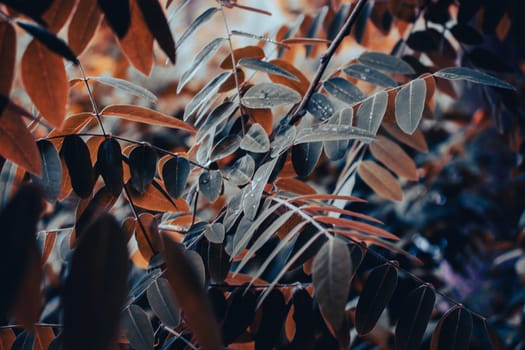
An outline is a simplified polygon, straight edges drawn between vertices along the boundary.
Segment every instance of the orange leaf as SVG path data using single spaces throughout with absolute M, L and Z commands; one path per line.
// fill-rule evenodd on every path
M 40 326 L 40 325 L 35 327 L 35 337 L 33 346 L 33 350 L 47 350 L 51 342 L 54 340 L 55 336 L 53 329 L 49 326 Z
M 45 239 L 44 248 L 42 254 L 42 262 L 45 263 L 49 257 L 55 244 L 57 236 L 57 232 L 48 232 L 46 235 Z
M 16 50 L 16 35 L 15 30 L 9 22 L 5 21 L 0 21 L 0 62 L 2 62 L 0 65 L 0 94 L 7 98 L 10 92 L 14 74 Z
M 247 47 L 239 48 L 234 50 L 234 57 L 236 62 L 243 58 L 252 58 L 261 59 L 265 57 L 264 51 L 260 47 L 256 46 L 245 46 Z M 233 67 L 230 53 L 225 58 L 220 65 L 220 68 L 225 69 L 232 69 Z
M 22 58 L 21 66 L 22 72 L 22 78 L 26 91 L 33 102 L 44 118 L 50 122 L 54 127 L 60 127 L 64 119 L 66 112 L 66 107 L 68 100 L 68 91 L 69 85 L 62 57 L 50 51 L 38 41 L 33 40 L 26 49 Z
M 314 188 L 304 182 L 294 178 L 280 178 L 274 183 L 281 191 L 294 193 L 304 195 L 313 194 L 317 194 Z
M 302 95 L 304 95 L 308 89 L 309 81 L 303 73 L 297 68 L 295 66 L 284 60 L 279 59 L 275 59 L 268 62 L 284 69 L 293 75 L 298 78 L 298 81 L 287 78 L 279 75 L 275 75 L 269 74 L 269 77 L 272 82 L 282 84 L 293 89 L 297 91 Z
M 135 236 L 140 251 L 142 256 L 148 261 L 156 254 L 161 251 L 162 246 L 161 245 L 160 237 L 158 229 L 158 224 L 157 220 L 154 215 L 148 213 L 144 213 L 139 216 L 140 223 L 136 221 Z
M 132 254 L 131 258 L 132 262 L 138 267 L 142 269 L 147 269 L 149 266 L 149 260 L 146 260 L 142 255 L 138 249 Z
M 174 117 L 143 107 L 132 105 L 110 105 L 103 109 L 100 114 L 105 117 L 110 116 L 115 116 L 123 119 L 154 125 L 184 130 L 193 133 L 195 132 L 194 127 Z
M 379 195 L 388 199 L 398 201 L 402 200 L 403 196 L 402 190 L 399 183 L 395 177 L 387 170 L 373 161 L 364 161 L 359 164 L 358 173 L 364 182 L 369 186 Z
M 0 350 L 7 350 L 11 349 L 12 345 L 14 342 L 16 338 L 16 336 L 14 332 L 11 328 L 3 328 L 5 329 L 0 329 Z
M 153 37 L 148 28 L 136 0 L 131 0 L 130 5 L 130 11 L 131 21 L 130 26 L 125 36 L 119 39 L 120 45 L 129 62 L 142 73 L 145 75 L 149 75 L 153 64 Z
M 366 223 L 345 219 L 327 216 L 317 216 L 313 218 L 319 222 L 347 228 L 373 235 L 376 235 L 388 239 L 395 240 L 399 240 L 399 238 L 393 234 L 384 230 L 371 225 Z
M 373 156 L 391 170 L 398 175 L 413 181 L 417 181 L 419 177 L 418 175 L 416 166 L 414 162 L 406 152 L 397 144 L 382 136 L 378 136 L 370 145 L 370 150 Z
M 351 216 L 356 217 L 370 221 L 380 224 L 383 224 L 383 222 L 373 217 L 360 213 L 331 206 L 315 206 L 311 205 L 306 207 L 301 207 L 301 210 L 305 211 L 322 212 L 326 211 L 331 212 L 339 213 L 339 214 Z
M 357 197 L 351 196 L 340 195 L 326 194 L 311 194 L 309 195 L 304 195 L 292 198 L 289 199 L 290 202 L 302 201 L 311 200 L 342 200 L 360 202 L 366 202 L 366 200 Z
M 146 188 L 145 192 L 141 194 L 134 190 L 132 186 L 126 185 L 134 204 L 139 207 L 150 210 L 164 212 L 164 211 L 179 212 L 189 212 L 189 207 L 185 200 L 181 198 L 175 199 L 168 199 L 152 184 Z M 160 187 L 165 190 L 163 186 Z
M 264 129 L 268 135 L 270 135 L 273 129 L 273 117 L 272 110 L 270 109 L 252 109 L 246 108 L 247 111 L 251 118 L 253 119 L 254 123 L 257 123 L 261 125 Z
M 42 17 L 45 22 L 46 22 L 48 30 L 56 34 L 61 29 L 68 19 L 74 6 L 76 1 L 68 0 L 54 0 L 51 5 L 44 13 Z M 84 16 L 89 16 L 85 12 Z M 84 1 L 80 1 L 81 3 Z
M 34 244 L 31 248 L 30 255 L 28 256 L 27 267 L 17 294 L 17 298 L 13 310 L 13 316 L 15 320 L 23 325 L 27 329 L 31 330 L 34 324 L 38 321 L 40 314 L 42 302 L 41 284 L 42 278 L 42 274 L 40 262 L 40 255 L 37 247 Z
M 298 44 L 309 45 L 330 44 L 331 41 L 329 40 L 317 38 L 300 38 L 297 37 L 293 38 L 285 39 L 281 41 L 283 44 L 290 45 Z
M 99 9 L 97 0 L 80 0 L 74 13 L 68 28 L 68 43 L 71 49 L 75 54 L 80 55 L 84 50 L 94 35 L 102 19 L 102 13 Z
M 235 77 L 234 75 L 230 75 L 220 86 L 218 90 L 218 93 L 226 92 L 236 88 L 236 82 Z M 237 82 L 239 86 L 243 83 L 245 79 L 245 75 L 243 70 L 237 67 L 236 72 L 237 78 Z
M 48 134 L 48 138 L 53 138 L 59 136 L 64 136 L 68 135 L 75 134 L 83 128 L 87 124 L 91 121 L 94 116 L 91 113 L 85 112 L 82 113 L 74 114 L 66 118 L 62 124 L 60 128 L 55 128 Z M 58 149 L 60 148 L 64 138 L 58 138 L 50 140 Z
M 20 116 L 14 113 L 10 109 L 6 109 L 0 116 L 0 155 L 10 160 L 27 171 L 39 176 L 41 175 L 41 163 L 40 154 L 33 137 L 26 127 Z
M 428 147 L 423 134 L 420 129 L 416 129 L 412 135 L 407 134 L 402 131 L 395 123 L 383 123 L 382 126 L 388 133 L 399 141 L 419 151 L 424 153 L 428 152 Z

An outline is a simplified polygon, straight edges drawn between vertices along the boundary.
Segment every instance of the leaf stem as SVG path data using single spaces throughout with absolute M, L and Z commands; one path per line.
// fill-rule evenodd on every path
M 90 86 L 88 82 L 89 79 L 86 75 L 82 65 L 81 66 L 80 61 L 78 65 L 82 76 L 82 79 L 86 87 L 90 101 L 92 105 L 93 111 L 94 112 L 101 130 L 105 137 L 107 135 L 105 131 L 99 111 L 93 94 Z

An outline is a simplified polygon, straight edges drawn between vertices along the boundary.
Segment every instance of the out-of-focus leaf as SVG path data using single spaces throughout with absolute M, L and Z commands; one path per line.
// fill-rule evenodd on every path
M 32 101 L 45 119 L 49 121 L 54 127 L 60 127 L 65 117 L 68 98 L 68 83 L 65 69 L 63 61 L 60 57 L 46 49 L 40 42 L 33 40 L 27 47 L 23 55 L 21 63 L 21 70 L 22 78 L 25 89 Z
M 176 49 L 174 40 L 168 23 L 165 16 L 162 8 L 158 0 L 138 0 L 138 4 L 144 19 L 150 31 L 157 41 L 160 47 L 171 61 L 174 65 L 176 61 Z
M 432 335 L 430 346 L 430 350 L 454 350 L 467 349 L 469 348 L 473 322 L 470 312 L 459 306 L 455 306 L 445 313 L 437 325 Z
M 148 316 L 144 310 L 139 305 L 130 305 L 127 309 L 123 311 L 121 319 L 123 330 L 125 335 L 133 349 L 140 350 L 154 350 L 154 335 L 152 326 Z
M 156 152 L 148 145 L 140 145 L 132 150 L 129 156 L 129 166 L 131 174 L 131 184 L 137 192 L 143 193 L 152 182 L 155 175 L 157 158 Z
M 16 21 L 17 25 L 24 29 L 28 33 L 32 36 L 42 44 L 48 49 L 57 54 L 76 64 L 80 63 L 79 62 L 76 56 L 67 45 L 65 41 L 59 38 L 49 31 L 39 26 L 33 25 L 33 24 L 20 21 Z M 41 62 L 39 66 L 40 67 L 43 63 Z
M 224 281 L 228 275 L 229 270 L 231 265 L 229 257 L 224 248 L 224 243 L 219 244 L 213 243 L 208 243 L 208 253 L 207 258 L 208 270 L 210 278 L 213 282 L 220 283 Z
M 97 0 L 82 0 L 84 1 L 79 1 L 69 25 L 67 34 L 69 46 L 73 52 L 79 55 L 83 52 L 93 37 L 102 19 L 102 13 L 99 8 Z
M 265 131 L 260 124 L 256 123 L 255 122 L 241 140 L 240 147 L 245 150 L 250 152 L 259 153 L 264 153 L 269 151 L 270 147 L 270 141 L 268 136 Z
M 356 127 L 369 131 L 371 134 L 376 135 L 378 130 L 380 126 L 386 110 L 388 102 L 388 95 L 384 90 L 369 97 L 363 101 L 358 110 L 356 114 Z
M 428 152 L 428 146 L 425 140 L 425 138 L 421 130 L 416 129 L 412 135 L 408 135 L 401 130 L 397 124 L 393 123 L 383 123 L 383 128 L 392 136 L 399 141 L 413 148 L 414 149 L 424 153 Z
M 39 150 L 42 167 L 42 175 L 32 177 L 34 183 L 38 185 L 42 189 L 45 199 L 52 203 L 56 202 L 60 190 L 62 179 L 62 167 L 59 155 L 54 145 L 50 142 L 46 140 L 38 140 L 37 145 Z
M 227 156 L 232 154 L 239 149 L 241 142 L 241 138 L 237 135 L 228 135 L 219 141 L 214 147 L 211 153 L 210 157 L 210 161 L 213 162 L 224 158 Z
M 491 346 L 493 350 L 503 350 L 505 349 L 505 345 L 498 334 L 488 321 L 484 320 L 483 324 L 484 324 L 485 331 L 489 339 L 490 343 Z
M 15 333 L 14 332 L 11 328 L 5 328 L 0 330 L 0 343 L 1 347 L 0 348 L 3 350 L 11 349 L 12 346 L 15 341 L 16 337 Z
M 71 179 L 71 186 L 77 195 L 82 198 L 86 198 L 91 195 L 96 179 L 91 161 L 88 147 L 80 137 L 76 135 L 69 135 L 65 137 L 62 145 L 61 154 L 67 167 L 69 175 Z
M 177 327 L 180 322 L 180 311 L 175 302 L 168 280 L 161 278 L 157 278 L 150 286 L 147 291 L 147 295 L 148 301 L 153 311 L 165 326 L 173 329 L 173 328 Z
M 222 325 L 222 330 L 225 344 L 229 344 L 235 341 L 240 335 L 244 333 L 247 327 L 253 322 L 255 313 L 256 298 L 253 292 L 249 290 L 245 292 L 241 289 L 237 289 L 230 295 L 229 302 L 229 306 Z
M 388 199 L 399 201 L 403 199 L 403 193 L 399 183 L 391 174 L 389 171 L 372 161 L 367 160 L 360 163 L 357 171 L 362 180 L 378 194 Z
M 424 80 L 420 79 L 416 79 L 403 86 L 397 93 L 395 100 L 395 111 L 396 121 L 402 131 L 408 134 L 412 134 L 417 127 L 422 117 L 426 98 L 426 84 Z
M 195 74 L 199 68 L 200 68 L 208 62 L 220 47 L 225 40 L 224 38 L 220 37 L 215 39 L 206 45 L 195 57 L 190 67 L 185 71 L 180 79 L 177 89 L 178 94 L 182 89 L 191 79 Z
M 199 27 L 210 19 L 216 13 L 218 9 L 215 7 L 211 7 L 206 10 L 197 17 L 184 32 L 181 36 L 177 41 L 177 47 L 180 47 L 184 41 L 190 37 Z
M 395 331 L 395 339 L 396 349 L 403 350 L 415 350 L 419 349 L 420 344 L 432 312 L 435 300 L 435 293 L 433 289 L 426 285 L 422 285 L 410 293 L 406 298 L 400 318 L 398 320 Z
M 167 270 L 167 277 L 172 289 L 177 303 L 181 308 L 188 323 L 195 337 L 202 348 L 210 350 L 217 350 L 222 349 L 222 343 L 218 324 L 213 315 L 212 309 L 207 298 L 204 288 L 193 265 L 189 260 L 180 244 L 174 241 L 168 234 L 163 235 L 165 249 Z
M 131 23 L 130 14 L 130 5 L 128 0 L 98 0 L 99 7 L 105 15 L 105 17 L 111 27 L 113 31 L 119 38 L 123 38 L 127 33 Z
M 0 155 L 16 164 L 31 173 L 40 176 L 42 173 L 42 165 L 38 148 L 32 134 L 30 133 L 21 117 L 9 109 L 5 109 L 0 115 Z
M 16 35 L 15 30 L 12 24 L 6 21 L 2 21 L 0 24 L 0 62 L 3 62 L 0 66 L 0 95 L 1 95 L 7 98 L 10 92 L 15 70 L 16 44 Z M 2 113 L 2 108 L 0 105 L 0 116 Z
M 315 298 L 319 304 L 320 309 L 324 319 L 330 326 L 333 334 L 337 333 L 342 327 L 345 319 L 345 307 L 350 288 L 352 273 L 351 261 L 349 251 L 343 240 L 336 237 L 326 241 L 326 242 L 315 256 L 312 268 L 312 280 L 315 294 Z
M 325 120 L 331 117 L 334 112 L 334 108 L 328 98 L 322 94 L 316 92 L 313 94 L 308 102 L 307 107 L 308 112 L 315 116 L 321 120 Z
M 366 97 L 362 91 L 353 84 L 347 80 L 343 78 L 339 77 L 328 78 L 323 84 L 323 87 L 333 96 L 339 100 L 346 103 L 351 105 L 362 100 Z
M 16 11 L 21 13 L 33 19 L 38 23 L 45 25 L 45 21 L 41 17 L 44 12 L 51 6 L 53 0 L 44 0 L 36 2 L 32 1 L 8 0 L 2 0 L 1 2 L 5 4 Z
M 398 175 L 413 181 L 417 181 L 419 177 L 417 171 L 416 165 L 410 156 L 397 144 L 382 136 L 378 136 L 370 145 L 370 150 L 373 156 L 391 170 Z
M 195 130 L 192 126 L 178 119 L 148 108 L 132 105 L 111 105 L 104 108 L 100 113 L 103 116 L 113 116 L 128 120 L 154 125 L 184 130 L 190 132 L 194 132 Z
M 117 196 L 121 193 L 123 186 L 123 175 L 122 154 L 119 142 L 113 138 L 106 138 L 99 146 L 96 166 L 102 177 L 107 188 L 113 195 Z
M 338 160 L 342 158 L 346 153 L 349 142 L 349 140 L 339 140 L 337 141 L 324 141 L 323 144 L 325 153 L 329 159 L 334 160 Z M 332 126 L 351 126 L 353 121 L 353 108 L 345 108 L 340 111 L 335 115 L 327 121 L 327 125 Z
M 386 87 L 393 87 L 397 85 L 396 81 L 391 78 L 387 75 L 373 68 L 360 64 L 353 64 L 343 69 L 344 73 L 353 78 L 371 83 L 379 86 Z
M 108 85 L 121 90 L 135 96 L 141 97 L 149 101 L 149 102 L 156 103 L 157 97 L 150 91 L 142 87 L 123 79 L 116 78 L 108 76 L 101 76 L 97 77 L 89 77 L 90 80 L 93 80 L 103 84 Z
M 242 98 L 242 104 L 249 108 L 267 108 L 285 104 L 293 104 L 297 103 L 301 100 L 301 96 L 295 91 L 283 85 L 274 83 L 261 83 L 252 87 L 246 92 Z
M 297 81 L 300 80 L 291 73 L 284 69 L 278 66 L 271 63 L 254 58 L 243 58 L 239 60 L 238 65 L 242 66 L 242 67 L 275 75 L 279 75 Z
M 0 318 L 9 319 L 10 313 L 16 308 L 17 300 L 23 294 L 21 290 L 26 282 L 32 268 L 32 256 L 36 254 L 38 259 L 38 249 L 35 236 L 40 215 L 43 209 L 41 193 L 37 186 L 24 184 L 20 188 L 0 213 L 0 238 L 2 242 L 0 246 L 0 278 L 5 282 L 0 290 Z M 21 303 L 30 301 L 21 299 Z M 41 301 L 37 299 L 38 304 Z
M 304 143 L 297 144 L 292 147 L 292 152 L 291 156 L 293 167 L 296 172 L 299 176 L 308 176 L 314 169 L 319 159 L 322 152 L 322 142 L 306 142 Z
M 223 243 L 225 236 L 225 229 L 223 224 L 218 222 L 217 222 L 207 226 L 204 232 L 204 235 L 209 242 L 218 244 Z
M 221 192 L 222 188 L 222 173 L 218 170 L 203 170 L 199 177 L 199 190 L 210 202 L 214 202 L 219 196 Z
M 276 289 L 274 289 L 267 297 L 262 306 L 262 316 L 255 338 L 256 347 L 259 349 L 268 349 L 275 348 L 281 334 L 281 332 L 289 307 L 286 302 L 282 292 Z
M 483 42 L 483 36 L 475 28 L 471 26 L 466 24 L 462 24 L 458 23 L 451 28 L 450 31 L 455 38 L 460 42 L 464 44 L 471 45 L 481 45 Z
M 491 86 L 497 87 L 499 88 L 515 90 L 515 87 L 508 83 L 504 81 L 486 73 L 472 69 L 464 67 L 450 67 L 441 70 L 435 73 L 434 72 L 434 76 L 450 80 L 456 80 L 461 79 L 469 81 L 474 83 Z
M 371 271 L 360 295 L 356 310 L 355 326 L 358 334 L 363 335 L 369 333 L 374 327 L 393 294 L 396 288 L 397 282 L 397 270 L 391 264 L 385 264 L 375 268 Z
M 55 335 L 52 327 L 50 326 L 36 326 L 35 329 L 35 338 L 33 348 L 33 350 L 48 350 L 49 346 L 55 338 Z
M 125 235 L 116 220 L 109 214 L 105 213 L 101 215 L 88 227 L 86 232 L 80 239 L 71 261 L 70 272 L 64 285 L 62 300 L 64 321 L 63 336 L 65 350 L 76 349 L 82 350 L 95 349 L 109 349 L 117 334 L 121 309 L 126 297 L 128 276 L 130 265 Z
M 233 51 L 234 55 L 235 63 L 244 58 L 261 59 L 265 57 L 264 51 L 258 46 L 245 46 L 247 47 L 238 48 Z M 220 66 L 223 69 L 232 69 L 233 67 L 230 53 L 228 54 L 223 61 Z
M 130 12 L 131 20 L 129 29 L 125 35 L 119 39 L 120 46 L 132 65 L 145 75 L 149 75 L 153 64 L 153 47 L 154 41 L 153 36 L 149 31 L 141 11 L 140 10 L 137 1 L 139 0 L 130 0 Z
M 74 6 L 76 5 L 74 1 L 64 0 L 54 0 L 51 5 L 44 13 L 42 17 L 47 24 L 46 29 L 54 33 L 58 33 L 61 28 L 62 28 L 69 18 Z
M 264 189 L 277 162 L 277 158 L 276 158 L 260 166 L 256 171 L 250 184 L 244 188 L 243 193 L 242 204 L 244 213 L 246 217 L 253 220 L 256 217 L 259 206 L 260 200 Z
M 231 72 L 221 72 L 207 83 L 192 99 L 185 107 L 184 115 L 183 120 L 189 119 L 198 109 L 201 105 L 208 103 L 210 98 L 227 79 L 231 76 Z
M 231 181 L 237 185 L 241 186 L 247 184 L 250 180 L 255 170 L 255 160 L 248 154 L 236 160 L 228 172 L 228 176 L 230 181 Z
M 77 214 L 75 226 L 76 237 L 78 238 L 81 237 L 94 221 L 96 221 L 100 215 L 107 212 L 115 203 L 118 197 L 109 192 L 109 191 L 105 186 L 99 190 L 97 192 L 91 200 L 86 204 L 84 208 L 81 208 L 81 204 L 79 204 L 79 208 L 77 210 Z
M 162 170 L 162 177 L 166 186 L 166 189 L 171 196 L 175 198 L 179 198 L 184 191 L 185 187 L 190 171 L 190 166 L 189 162 L 186 158 L 180 157 L 177 157 L 170 159 L 164 163 Z
M 404 74 L 413 74 L 415 73 L 411 66 L 407 63 L 401 59 L 392 55 L 382 53 L 378 52 L 365 52 L 358 57 L 358 61 L 363 64 L 370 67 L 380 70 L 390 72 Z

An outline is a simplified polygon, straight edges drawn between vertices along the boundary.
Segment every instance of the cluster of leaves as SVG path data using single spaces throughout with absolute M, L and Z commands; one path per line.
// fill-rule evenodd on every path
M 197 16 L 176 42 L 158 0 L 105 1 L 101 0 L 57 1 L 39 3 L 2 1 L 0 28 L 1 85 L 0 155 L 8 202 L 0 216 L 3 237 L 1 278 L 12 282 L 0 298 L 0 318 L 21 323 L 29 332 L 14 333 L 11 326 L 0 329 L 0 348 L 107 349 L 114 345 L 120 324 L 124 334 L 118 342 L 135 349 L 218 348 L 229 344 L 254 342 L 255 348 L 349 348 L 351 330 L 374 344 L 378 321 L 393 304 L 403 304 L 393 332 L 397 349 L 418 349 L 434 309 L 436 298 L 445 295 L 370 249 L 374 245 L 417 264 L 421 261 L 399 248 L 399 237 L 380 227 L 382 221 L 347 207 L 365 201 L 352 195 L 357 176 L 381 197 L 399 202 L 403 197 L 402 183 L 419 180 L 416 163 L 399 142 L 425 153 L 428 147 L 419 125 L 425 114 L 432 114 L 435 94 L 455 94 L 451 81 L 464 80 L 485 86 L 487 98 L 494 98 L 489 89 L 514 91 L 513 85 L 493 75 L 464 66 L 455 68 L 456 51 L 443 32 L 450 32 L 460 45 L 477 45 L 480 34 L 469 23 L 477 10 L 468 0 L 460 3 L 457 24 L 449 28 L 451 1 L 417 2 L 390 1 L 373 4 L 360 0 L 351 5 L 334 2 L 313 16 L 302 16 L 291 26 L 284 26 L 273 36 L 229 30 L 225 12 L 232 8 L 268 16 L 268 12 L 231 1 L 220 1 Z M 224 18 L 226 36 L 214 38 L 199 51 L 177 81 L 177 93 L 185 93 L 189 82 L 227 45 L 229 51 L 218 66 L 222 69 L 191 97 L 179 119 L 144 106 L 115 104 L 100 109 L 90 83 L 105 84 L 153 103 L 158 99 L 153 93 L 124 79 L 86 75 L 76 56 L 83 52 L 105 17 L 130 64 L 147 76 L 153 67 L 153 40 L 174 64 L 178 47 L 217 14 Z M 395 46 L 393 54 L 365 51 L 346 65 L 327 73 L 328 63 L 352 28 L 360 41 L 369 21 L 388 34 L 393 23 L 410 26 L 410 35 Z M 452 301 L 452 306 L 435 325 L 430 342 L 431 349 L 467 349 L 475 320 L 481 320 L 493 348 L 502 347 L 497 335 L 481 316 Z M 106 132 L 108 117 L 170 129 L 183 146 L 173 150 Z M 16 34 L 13 23 L 34 37 L 21 58 L 21 75 L 26 91 L 39 113 L 36 117 L 9 98 L 15 68 Z M 46 228 L 35 235 L 43 209 L 42 200 L 56 207 L 69 201 L 77 206 L 73 221 L 68 228 Z M 66 116 L 69 90 L 83 83 L 93 109 Z M 299 52 L 310 57 L 326 48 L 313 77 L 307 77 L 293 62 Z M 250 37 L 256 44 L 233 49 L 233 36 Z M 77 65 L 80 77 L 68 80 L 64 58 Z M 31 128 L 39 123 L 50 127 L 37 142 Z M 47 303 L 42 311 L 41 284 L 44 266 Z M 358 275 L 360 296 L 351 300 L 353 278 Z M 475 58 L 474 50 L 464 50 L 475 68 L 485 68 Z M 433 25 L 422 32 L 412 31 L 420 19 Z M 68 43 L 55 35 L 68 23 Z M 400 270 L 411 288 L 397 288 Z M 485 11 L 483 30 L 490 31 L 485 22 L 494 21 Z M 178 13 L 191 1 L 185 0 L 173 12 Z M 22 14 L 35 23 L 15 19 Z M 339 172 L 325 171 L 338 166 Z M 59 264 L 60 275 L 52 270 Z M 22 118 L 31 119 L 29 127 Z

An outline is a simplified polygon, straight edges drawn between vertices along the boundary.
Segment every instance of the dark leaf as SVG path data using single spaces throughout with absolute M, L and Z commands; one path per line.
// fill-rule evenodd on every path
M 150 286 L 147 290 L 147 295 L 148 301 L 153 311 L 165 326 L 173 329 L 179 325 L 180 319 L 180 310 L 176 304 L 168 281 L 163 278 L 157 278 Z
M 366 97 L 362 91 L 353 84 L 347 80 L 343 78 L 339 77 L 330 78 L 323 83 L 323 87 L 333 96 L 341 101 L 351 105 L 357 102 L 362 100 Z
M 208 252 L 207 261 L 209 274 L 211 280 L 217 283 L 223 282 L 227 276 L 231 265 L 230 258 L 225 251 L 224 244 L 208 243 Z
M 96 180 L 92 164 L 88 147 L 80 137 L 76 135 L 67 135 L 64 139 L 61 151 L 61 154 L 67 167 L 70 176 L 73 189 L 78 196 L 82 198 L 86 198 L 91 195 Z
M 372 270 L 366 282 L 359 298 L 356 310 L 355 326 L 358 334 L 363 335 L 369 333 L 374 327 L 393 294 L 396 288 L 397 282 L 397 272 L 396 268 L 389 264 L 384 264 Z
M 49 31 L 39 26 L 33 25 L 34 24 L 18 21 L 17 20 L 16 24 L 22 28 L 37 40 L 46 46 L 50 50 L 67 59 L 77 65 L 79 62 L 76 56 L 73 52 L 67 45 L 65 41 L 59 38 Z
M 125 36 L 129 29 L 131 21 L 130 16 L 130 6 L 128 0 L 98 0 L 99 7 L 105 15 L 107 21 L 111 27 L 113 31 L 119 38 L 123 38 Z
M 232 154 L 239 149 L 241 142 L 241 138 L 237 135 L 228 135 L 219 141 L 214 147 L 211 153 L 210 157 L 210 161 L 213 162 L 224 158 Z
M 462 0 L 459 4 L 458 18 L 458 22 L 464 24 L 468 22 L 473 18 L 476 13 L 482 6 L 484 2 L 477 0 Z
M 373 68 L 360 64 L 353 64 L 343 69 L 344 73 L 353 78 L 371 83 L 379 86 L 386 87 L 393 87 L 397 86 L 396 81 L 391 78 L 387 75 Z
M 472 317 L 469 311 L 460 306 L 457 305 L 445 313 L 437 325 L 432 335 L 430 347 L 431 350 L 453 350 L 468 349 L 469 347 L 473 323 Z
M 214 202 L 219 196 L 221 192 L 222 188 L 222 173 L 218 170 L 203 170 L 199 177 L 199 190 L 210 202 Z
M 422 285 L 410 293 L 407 297 L 403 305 L 403 311 L 397 323 L 395 331 L 395 339 L 396 349 L 401 350 L 418 350 L 434 306 L 435 298 L 435 292 L 429 285 Z
M 185 253 L 184 248 L 172 238 L 167 235 L 163 235 L 163 239 L 165 248 L 167 271 L 167 277 L 173 291 L 177 305 L 179 305 L 195 337 L 202 348 L 209 350 L 218 350 L 222 349 L 222 343 L 218 324 L 213 316 L 213 312 L 205 291 L 202 286 L 202 282 L 198 276 L 199 275 L 194 266 Z
M 515 90 L 515 87 L 508 83 L 493 76 L 483 72 L 476 70 L 464 67 L 451 67 L 440 70 L 434 74 L 434 76 L 450 80 L 456 80 L 461 79 L 469 81 L 474 83 L 497 87 L 499 88 Z
M 283 328 L 285 319 L 289 308 L 286 304 L 283 294 L 278 290 L 274 288 L 266 298 L 262 306 L 262 317 L 255 338 L 255 349 L 272 349 L 276 347 L 280 335 Z
M 314 169 L 320 157 L 322 150 L 322 142 L 308 142 L 295 145 L 292 148 L 292 152 L 291 156 L 292 162 L 294 169 L 299 176 L 308 176 Z
M 138 4 L 148 28 L 159 44 L 159 45 L 174 65 L 176 61 L 176 52 L 175 43 L 170 28 L 160 4 L 158 0 L 138 0 Z
M 125 335 L 133 349 L 140 350 L 154 350 L 154 335 L 152 326 L 147 314 L 139 305 L 130 305 L 127 309 L 123 311 L 122 320 L 122 327 Z
M 311 97 L 307 105 L 307 111 L 321 120 L 325 120 L 329 118 L 333 115 L 334 111 L 334 107 L 332 105 L 330 101 L 327 97 L 320 93 L 315 92 Z
M 77 212 L 77 220 L 75 224 L 75 230 L 77 239 L 82 236 L 87 228 L 89 228 L 91 224 L 97 220 L 99 216 L 107 212 L 115 203 L 119 196 L 112 195 L 107 188 L 103 187 L 98 191 L 81 212 Z
M 471 45 L 479 45 L 483 43 L 483 36 L 473 27 L 469 25 L 463 24 L 457 24 L 450 29 L 450 30 L 454 37 L 460 42 L 464 44 Z
M 129 164 L 131 176 L 131 186 L 140 193 L 143 193 L 152 182 L 155 175 L 157 158 L 156 152 L 148 145 L 140 145 L 132 150 L 129 156 Z
M 44 12 L 52 5 L 53 0 L 43 0 L 39 1 L 27 0 L 1 0 L 0 2 L 5 4 L 16 11 L 26 15 L 42 25 L 46 25 L 45 21 L 41 17 Z
M 0 279 L 5 282 L 0 289 L 0 319 L 4 320 L 9 319 L 9 315 L 12 311 L 26 277 L 31 267 L 31 256 L 36 252 L 38 255 L 38 248 L 36 244 L 36 237 L 37 223 L 43 208 L 41 193 L 39 189 L 35 186 L 26 184 L 21 186 L 14 196 L 3 209 L 0 213 L 0 239 L 2 243 L 0 246 Z
M 503 350 L 505 349 L 505 345 L 504 343 L 496 331 L 487 320 L 484 320 L 483 324 L 484 324 L 485 331 L 489 339 L 492 350 Z
M 42 189 L 45 199 L 52 203 L 56 202 L 60 189 L 62 181 L 62 167 L 59 155 L 54 145 L 49 141 L 43 140 L 36 142 L 40 152 L 42 167 L 42 175 L 39 177 L 34 175 L 32 176 L 33 182 L 37 184 Z
M 238 65 L 246 68 L 264 72 L 270 74 L 275 75 L 279 75 L 285 77 L 289 79 L 298 81 L 299 79 L 291 73 L 284 69 L 278 66 L 268 62 L 253 58 L 243 58 L 239 60 Z
M 13 80 L 15 69 L 16 45 L 16 36 L 15 29 L 12 24 L 6 21 L 2 21 L 0 24 L 0 62 L 3 62 L 0 66 L 0 95 L 6 98 L 9 96 Z M 0 105 L 0 116 L 5 107 Z
M 224 344 L 227 345 L 231 343 L 240 336 L 253 321 L 254 320 L 256 301 L 256 297 L 252 291 L 245 291 L 241 288 L 237 288 L 231 295 L 229 299 L 229 306 L 224 320 L 222 329 L 224 340 Z
M 100 145 L 98 149 L 97 163 L 96 166 L 104 181 L 109 192 L 116 196 L 117 196 L 121 193 L 123 186 L 123 172 L 121 148 L 119 143 L 116 139 L 109 137 L 104 140 Z
M 130 266 L 126 238 L 115 218 L 108 213 L 100 215 L 87 229 L 80 239 L 71 261 L 70 272 L 64 285 L 62 298 L 64 327 L 63 332 L 65 350 L 111 349 L 112 344 L 116 337 L 122 306 L 126 298 L 128 274 Z
M 421 31 L 416 31 L 411 34 L 408 38 L 406 42 L 407 46 L 414 50 L 424 52 L 436 51 L 438 49 L 438 45 L 435 41 L 435 37 L 430 30 L 425 30 Z
M 404 74 L 413 74 L 415 73 L 411 66 L 407 63 L 401 59 L 392 55 L 382 53 L 378 52 L 365 52 L 359 56 L 358 61 L 363 64 L 370 67 L 383 71 Z
M 190 171 L 190 165 L 189 161 L 185 158 L 181 157 L 176 157 L 171 159 L 170 159 L 163 165 L 162 172 L 162 177 L 166 186 L 166 189 L 171 196 L 175 198 L 179 198 L 184 191 L 186 184 Z

